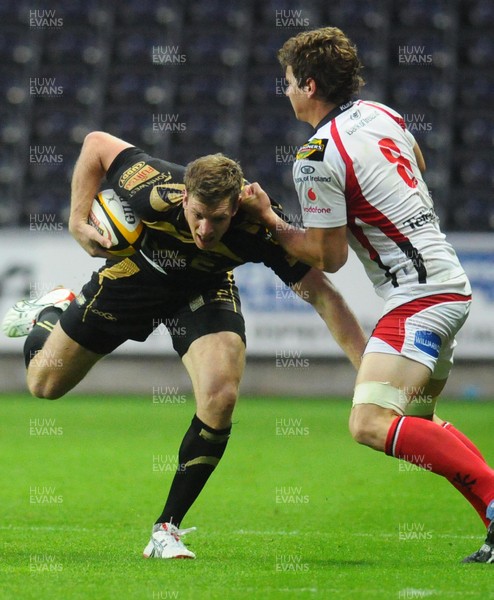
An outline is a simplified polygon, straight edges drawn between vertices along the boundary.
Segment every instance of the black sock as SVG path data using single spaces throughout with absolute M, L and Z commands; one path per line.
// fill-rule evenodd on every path
M 61 309 L 50 306 L 41 311 L 33 328 L 27 337 L 23 348 L 26 369 L 27 368 L 32 358 L 41 350 L 53 328 L 60 318 L 62 311 Z
M 217 430 L 206 425 L 195 415 L 192 420 L 191 425 L 184 437 L 179 451 L 177 472 L 174 477 L 166 503 L 162 513 L 155 523 L 171 522 L 178 527 L 183 518 L 203 488 L 211 474 L 221 458 L 225 450 L 231 430 L 231 426 L 225 429 Z

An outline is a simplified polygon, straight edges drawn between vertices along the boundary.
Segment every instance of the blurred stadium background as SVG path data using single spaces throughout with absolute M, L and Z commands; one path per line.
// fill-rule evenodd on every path
M 452 235 L 474 284 L 479 310 L 465 334 L 464 370 L 458 371 L 450 390 L 453 395 L 487 396 L 492 389 L 494 274 L 494 4 L 489 0 L 348 0 L 299 2 L 290 0 L 135 1 L 75 0 L 70 2 L 3 0 L 0 6 L 0 185 L 0 222 L 5 263 L 1 266 L 0 303 L 2 310 L 21 295 L 38 292 L 60 283 L 71 286 L 70 274 L 77 269 L 82 284 L 93 268 L 68 238 L 66 229 L 71 172 L 85 134 L 94 129 L 106 130 L 172 162 L 185 163 L 203 154 L 220 151 L 239 159 L 249 179 L 258 180 L 295 216 L 298 208 L 290 176 L 294 150 L 311 133 L 307 125 L 296 122 L 283 92 L 284 80 L 275 56 L 283 41 L 301 30 L 327 25 L 340 26 L 358 46 L 367 83 L 361 96 L 388 103 L 402 113 L 423 150 L 428 167 L 426 178 L 444 230 Z M 291 332 L 294 349 L 305 343 L 303 356 L 310 357 L 310 369 L 275 370 L 277 354 L 285 351 L 277 330 L 268 341 L 253 336 L 245 386 L 254 392 L 293 391 L 297 382 L 309 393 L 323 393 L 330 385 L 332 393 L 349 393 L 353 375 L 334 348 L 329 350 L 330 362 L 320 340 L 318 349 L 311 346 L 316 324 L 310 330 Z M 301 322 L 309 315 L 257 270 L 248 270 L 240 278 L 249 327 L 279 319 Z M 3 388 L 24 388 L 20 344 L 1 341 Z M 132 392 L 138 384 L 127 363 L 146 351 L 144 344 L 104 363 L 116 374 L 110 383 Z M 367 328 L 379 311 L 355 277 L 340 284 Z M 142 369 L 163 369 L 163 359 L 151 345 Z M 101 364 L 85 385 L 100 391 L 108 379 Z M 189 385 L 179 362 L 170 353 L 166 363 L 183 387 Z M 56 249 L 49 273 L 43 274 L 36 260 Z M 370 301 L 372 315 L 364 314 Z

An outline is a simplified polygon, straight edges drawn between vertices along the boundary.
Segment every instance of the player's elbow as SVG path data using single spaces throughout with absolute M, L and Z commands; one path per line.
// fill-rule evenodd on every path
M 97 149 L 101 148 L 101 147 L 110 136 L 106 133 L 102 131 L 92 131 L 86 135 L 83 142 L 83 149 L 90 150 Z
M 344 266 L 346 262 L 348 257 L 348 252 L 346 247 L 338 251 L 332 251 L 327 253 L 323 256 L 322 265 L 321 269 L 326 272 L 330 273 L 334 273 L 340 270 Z

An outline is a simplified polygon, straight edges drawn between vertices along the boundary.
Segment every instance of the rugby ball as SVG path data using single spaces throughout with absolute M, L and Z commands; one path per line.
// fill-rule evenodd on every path
M 145 232 L 145 226 L 135 214 L 129 203 L 124 199 L 119 197 L 112 188 L 100 192 L 93 201 L 88 218 L 88 223 L 97 229 L 100 234 L 112 242 L 112 246 L 108 251 L 117 256 L 130 256 L 138 250 Z

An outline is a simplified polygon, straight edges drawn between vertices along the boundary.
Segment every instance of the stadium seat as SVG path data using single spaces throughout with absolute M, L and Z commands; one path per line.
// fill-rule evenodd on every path
M 237 100 L 243 89 L 243 84 L 231 80 L 232 73 L 230 69 L 226 67 L 218 67 L 216 66 L 205 71 L 203 68 L 197 67 L 184 69 L 180 71 L 180 78 L 177 89 L 177 106 L 188 108 L 194 103 L 217 105 L 229 105 Z
M 276 63 L 272 65 L 252 65 L 248 68 L 247 75 L 248 84 L 246 90 L 246 94 L 247 104 L 268 105 L 272 102 L 281 99 L 285 102 L 289 102 L 285 97 L 285 91 L 287 86 L 287 82 L 281 69 Z M 279 106 L 283 106 L 283 102 L 276 102 Z
M 462 111 L 459 116 L 456 126 L 456 132 L 457 136 L 456 140 L 459 145 L 474 148 L 486 148 L 494 146 L 494 115 L 487 111 L 480 112 L 475 109 L 471 111 Z
M 411 0 L 413 1 L 398 2 L 394 3 L 394 17 L 397 23 L 406 27 L 413 28 L 411 27 L 420 28 L 421 31 L 428 28 L 435 28 L 440 30 L 449 29 L 453 24 L 454 20 L 452 14 L 455 7 L 447 0 Z
M 264 26 L 258 26 L 254 29 L 251 41 L 250 54 L 250 62 L 255 65 L 269 65 L 275 68 L 278 64 L 277 59 L 277 52 L 286 40 L 293 32 L 288 31 L 284 28 L 274 28 L 272 23 Z M 272 20 L 276 17 L 271 16 Z
M 106 29 L 111 22 L 111 10 L 107 3 L 96 0 L 70 0 L 72 1 L 61 4 L 55 8 L 48 3 L 42 6 L 42 10 L 55 10 L 54 17 L 63 19 L 62 28 L 83 26 L 87 26 L 90 31 L 95 27 Z
M 136 25 L 141 26 L 157 24 L 166 25 L 176 24 L 181 17 L 182 9 L 178 0 L 169 0 L 165 3 L 158 3 L 154 0 L 140 0 L 137 2 L 125 2 L 118 5 L 118 9 L 115 11 L 116 21 L 118 25 L 133 29 Z
M 382 28 L 389 19 L 389 4 L 387 0 L 377 0 L 373 2 L 369 2 L 366 0 L 349 0 L 339 3 L 325 3 L 325 14 L 323 14 L 324 21 L 341 28 L 346 31 L 352 36 L 354 27 L 365 28 L 378 29 Z
M 473 153 L 466 151 L 455 153 L 455 163 L 454 178 L 461 185 L 465 187 L 471 186 L 474 187 L 480 187 L 484 186 L 492 189 L 494 182 L 494 165 L 492 161 L 492 152 L 486 151 Z
M 16 105 L 22 104 L 27 101 L 30 95 L 29 77 L 18 67 L 9 64 L 0 68 L 0 97 L 4 102 Z
M 494 232 L 494 207 L 492 201 L 492 194 L 480 188 L 470 186 L 466 188 L 456 188 L 453 198 L 453 202 L 449 210 L 450 220 L 448 224 L 448 229 L 453 230 Z
M 126 105 L 130 103 L 136 103 L 140 102 L 152 106 L 158 105 L 169 100 L 173 90 L 172 85 L 165 71 L 160 67 L 151 65 L 119 66 L 112 70 L 112 74 L 111 79 L 107 87 L 107 93 L 108 101 L 113 105 Z
M 37 44 L 38 40 L 35 31 L 27 30 L 25 25 L 5 26 L 0 29 L 0 59 L 3 64 L 12 64 L 25 65 L 32 64 L 36 57 L 38 51 Z
M 27 184 L 24 195 L 25 200 L 23 203 L 20 219 L 21 224 L 28 227 L 33 223 L 40 222 L 40 215 L 50 215 L 50 220 L 46 220 L 49 226 L 56 227 L 61 229 L 67 223 L 70 209 L 70 184 L 63 185 L 51 183 L 49 186 L 41 185 L 37 182 Z
M 153 118 L 158 119 L 158 113 L 153 113 L 152 108 L 137 104 L 131 104 L 127 106 L 115 107 L 106 107 L 102 129 L 133 144 L 142 147 L 145 145 L 152 146 L 160 143 L 160 133 L 153 130 Z
M 222 0 L 210 0 L 206 3 L 189 3 L 186 5 L 185 22 L 188 30 L 190 25 L 197 25 L 202 26 L 207 25 L 208 29 L 216 27 L 220 27 L 229 30 L 238 28 L 246 24 L 249 18 L 250 8 L 247 2 L 243 7 L 241 4 L 235 5 L 230 5 Z
M 432 70 L 420 69 L 416 69 L 412 72 L 402 68 L 396 68 L 391 70 L 391 75 L 393 83 L 391 87 L 391 105 L 396 106 L 408 105 L 411 106 L 431 107 L 437 109 L 451 105 L 454 95 L 454 89 L 452 84 L 448 80 L 437 77 Z
M 371 68 L 382 68 L 387 62 L 387 49 L 380 36 L 373 31 L 367 28 L 365 29 L 353 29 L 351 38 L 357 47 L 360 59 L 366 69 Z
M 54 181 L 70 184 L 73 167 L 80 151 L 80 144 L 75 144 L 60 143 L 54 144 L 49 140 L 39 141 L 35 144 L 31 144 L 27 177 L 28 184 L 35 183 L 51 186 Z
M 54 109 L 57 100 L 62 107 L 70 103 L 82 106 L 89 106 L 98 100 L 97 82 L 99 77 L 91 67 L 79 65 L 60 65 L 55 69 L 51 66 L 44 65 L 38 71 L 35 78 L 30 78 L 30 92 L 37 103 L 47 103 Z
M 462 85 L 459 89 L 458 97 L 461 105 L 465 107 L 474 107 L 479 110 L 484 109 L 492 109 L 494 102 L 494 76 L 491 70 L 469 69 L 463 69 L 461 76 Z
M 162 66 L 170 66 L 171 62 L 164 62 L 165 58 L 160 65 L 160 54 L 180 54 L 180 46 L 174 42 L 174 37 L 169 30 L 161 25 L 152 24 L 147 26 L 141 26 L 133 27 L 130 32 L 128 28 L 120 26 L 114 33 L 114 61 L 116 65 L 120 65 L 127 68 L 131 65 L 137 65 L 141 64 L 147 67 L 152 64 Z
M 477 29 L 491 30 L 494 26 L 494 6 L 491 0 L 463 0 L 460 4 L 460 21 L 463 27 L 470 27 Z
M 246 49 L 240 44 L 235 32 L 224 32 L 218 36 L 212 36 L 210 31 L 205 30 L 203 26 L 197 26 L 187 29 L 188 35 L 183 46 L 187 62 L 193 65 L 203 65 L 205 64 L 218 65 L 222 64 L 230 67 L 234 67 L 244 61 L 246 57 Z
M 453 62 L 451 42 L 447 34 L 435 31 L 426 31 L 414 32 L 407 28 L 393 28 L 393 32 L 390 37 L 391 64 L 400 68 L 410 70 L 416 68 L 432 70 L 448 68 Z
M 459 59 L 462 67 L 476 67 L 486 69 L 494 67 L 494 40 L 491 34 L 476 33 L 461 33 L 459 47 Z
M 78 142 L 82 141 L 84 135 L 93 129 L 97 126 L 93 116 L 84 109 L 79 108 L 76 106 L 66 106 L 60 107 L 57 111 L 53 111 L 53 108 L 45 103 L 35 106 L 33 117 L 32 134 L 32 139 L 37 141 L 41 139 L 49 139 L 55 142 L 65 142 L 69 141 Z
M 270 108 L 265 107 L 261 112 L 257 107 L 252 106 L 247 108 L 245 115 L 244 138 L 248 144 L 260 144 L 265 150 L 268 145 L 285 144 L 291 144 L 299 142 L 299 145 L 306 141 L 306 137 L 312 133 L 312 129 L 307 124 L 297 123 L 294 118 L 292 109 L 288 99 L 282 98 L 277 99 L 273 97 Z M 291 125 L 287 127 L 287 122 Z
M 494 67 L 494 5 L 492 0 L 402 0 L 353 0 L 331 3 L 319 0 L 297 6 L 290 0 L 250 0 L 242 3 L 211 0 L 205 3 L 184 3 L 180 0 L 109 3 L 102 0 L 75 0 L 55 7 L 19 0 L 5 0 L 0 3 L 0 60 L 0 139 L 9 151 L 0 157 L 0 169 L 5 179 L 13 165 L 27 166 L 17 154 L 19 147 L 80 145 L 88 129 L 106 129 L 152 152 L 173 152 L 175 159 L 186 163 L 195 156 L 213 151 L 232 152 L 281 193 L 293 194 L 289 161 L 290 150 L 310 135 L 310 127 L 295 120 L 288 100 L 284 97 L 285 81 L 275 55 L 286 39 L 300 31 L 324 25 L 340 26 L 357 45 L 364 67 L 363 75 L 367 82 L 359 97 L 385 102 L 406 115 L 426 156 L 428 184 L 438 187 L 437 203 L 449 207 L 449 180 L 462 189 L 480 181 L 490 190 L 492 185 L 492 160 L 487 160 L 493 144 Z M 21 183 L 3 183 L 14 202 L 2 197 L 1 206 L 22 206 L 21 185 L 36 186 L 45 176 L 40 166 L 31 166 Z M 447 226 L 482 228 L 486 216 L 472 199 L 472 217 L 467 217 L 460 205 Z M 153 129 L 153 123 L 161 114 L 185 128 L 179 131 Z M 29 19 L 51 12 L 58 21 L 46 29 Z M 400 60 L 400 46 L 420 60 Z M 455 158 L 450 166 L 444 157 L 444 147 Z M 64 184 L 69 173 L 59 167 Z M 31 209 L 38 201 L 33 190 Z M 54 198 L 39 201 L 53 205 Z
M 91 65 L 96 65 L 102 61 L 104 56 L 104 50 L 99 41 L 99 37 L 94 31 L 88 32 L 87 28 L 79 27 L 65 27 L 55 36 L 48 36 L 45 42 L 43 59 L 45 64 L 52 64 L 56 65 L 61 64 L 66 65 L 72 63 L 76 65 L 84 63 Z

